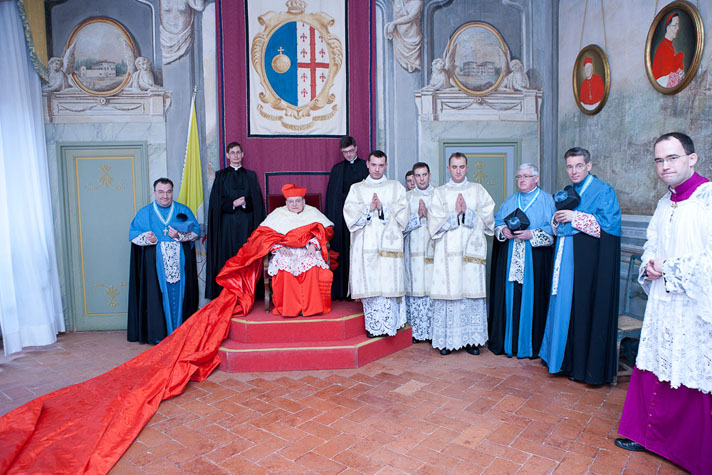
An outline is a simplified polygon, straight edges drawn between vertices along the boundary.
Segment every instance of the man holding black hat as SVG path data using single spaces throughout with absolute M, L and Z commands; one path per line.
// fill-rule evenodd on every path
M 489 349 L 496 354 L 515 355 L 520 358 L 538 356 L 545 327 L 551 280 L 552 246 L 554 239 L 550 222 L 556 210 L 551 195 L 539 189 L 539 170 L 534 164 L 524 163 L 518 168 L 516 180 L 519 191 L 506 199 L 495 216 L 495 238 L 493 244 L 490 292 L 491 298 L 489 313 Z
M 617 372 L 616 339 L 619 297 L 621 214 L 616 194 L 611 186 L 590 173 L 592 166 L 589 150 L 574 146 L 565 153 L 566 169 L 573 186 L 564 192 L 558 192 L 554 197 L 557 209 L 552 222 L 556 236 L 554 264 L 546 327 L 539 355 L 547 363 L 550 373 L 565 373 L 573 380 L 593 384 L 611 383 Z
M 198 292 L 194 242 L 199 236 L 199 226 L 190 208 L 173 200 L 173 182 L 167 178 L 159 178 L 153 184 L 155 201 L 139 210 L 130 226 L 129 239 L 132 244 L 130 265 L 127 340 L 145 343 L 156 343 L 172 333 L 180 324 L 198 309 Z

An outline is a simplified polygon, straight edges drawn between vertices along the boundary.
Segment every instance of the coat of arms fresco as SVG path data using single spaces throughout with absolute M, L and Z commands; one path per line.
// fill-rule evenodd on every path
M 271 10 L 281 1 L 249 1 L 248 10 L 248 24 L 250 39 L 249 87 L 250 91 L 249 112 L 250 118 L 249 135 L 346 135 L 347 104 L 345 64 L 346 10 L 344 1 L 313 1 L 314 8 L 310 8 L 304 0 L 290 0 L 281 5 L 282 12 Z

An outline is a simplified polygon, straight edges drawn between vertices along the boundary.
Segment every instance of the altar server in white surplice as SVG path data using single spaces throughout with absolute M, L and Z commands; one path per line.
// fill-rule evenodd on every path
M 423 162 L 417 162 L 412 169 L 412 174 L 416 187 L 406 193 L 410 215 L 410 219 L 404 232 L 405 236 L 404 250 L 406 281 L 406 308 L 407 320 L 411 327 L 413 343 L 417 343 L 421 341 L 431 340 L 432 336 L 431 326 L 432 322 L 432 304 L 429 294 L 433 263 L 434 242 L 431 238 L 428 228 L 428 211 L 431 205 L 434 189 L 430 184 L 430 175 L 429 166 Z
M 428 221 L 429 232 L 435 242 L 433 272 L 430 294 L 433 303 L 432 344 L 444 356 L 455 350 L 465 347 L 468 353 L 475 355 L 479 354 L 478 346 L 487 342 L 486 271 L 487 241 L 484 234 L 493 235 L 494 227 L 494 201 L 481 184 L 468 182 L 466 175 L 468 168 L 466 155 L 456 152 L 449 157 L 448 168 L 450 179 L 446 184 L 435 189 Z
M 405 277 L 403 253 L 403 232 L 409 219 L 405 188 L 399 182 L 386 179 L 387 156 L 381 150 L 375 150 L 369 156 L 367 162 L 369 175 L 364 181 L 352 185 L 344 204 L 344 218 L 351 235 L 351 246 L 349 285 L 350 298 L 362 300 L 366 330 L 369 337 L 384 335 L 393 336 L 406 322 L 405 301 Z

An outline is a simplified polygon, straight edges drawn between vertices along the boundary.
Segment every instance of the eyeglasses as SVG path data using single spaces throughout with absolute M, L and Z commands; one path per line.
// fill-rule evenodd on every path
M 353 148 L 341 149 L 342 154 L 347 155 L 355 154 L 356 153 L 356 149 L 354 146 Z
M 678 159 L 689 156 L 690 154 L 680 156 L 678 155 L 673 155 L 662 158 L 654 158 L 654 162 L 656 166 L 662 166 L 664 163 L 675 164 Z
M 530 179 L 536 176 L 534 175 L 516 175 L 515 178 L 516 180 L 525 179 Z

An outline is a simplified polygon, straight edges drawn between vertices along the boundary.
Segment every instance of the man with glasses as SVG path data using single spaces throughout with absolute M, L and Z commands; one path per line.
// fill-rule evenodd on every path
M 216 283 L 215 279 L 227 260 L 236 255 L 251 234 L 265 218 L 264 200 L 255 172 L 242 167 L 244 153 L 240 144 L 232 141 L 226 148 L 226 154 L 230 165 L 216 173 L 209 199 L 208 219 L 206 285 L 205 297 L 209 299 L 217 297 L 223 288 Z
M 345 223 L 343 213 L 344 202 L 352 185 L 365 179 L 369 174 L 365 161 L 357 157 L 357 146 L 353 137 L 345 136 L 340 139 L 339 147 L 344 159 L 332 167 L 326 193 L 325 215 L 334 223 L 334 236 L 331 242 L 331 249 L 339 253 L 338 266 L 334 271 L 334 275 L 332 287 L 332 299 L 337 300 L 347 300 L 350 260 L 350 234 Z
M 493 242 L 489 318 L 489 349 L 496 354 L 504 353 L 510 357 L 515 355 L 519 358 L 538 356 L 546 322 L 551 279 L 552 245 L 554 241 L 551 220 L 556 209 L 551 195 L 539 187 L 539 169 L 531 163 L 524 163 L 517 170 L 516 180 L 519 191 L 506 199 L 495 216 L 495 238 Z M 529 222 L 525 227 L 521 223 L 523 217 Z
M 155 201 L 139 210 L 131 224 L 129 234 L 131 245 L 127 339 L 144 343 L 157 343 L 170 334 L 198 309 L 198 287 L 194 241 L 198 239 L 200 231 L 199 226 L 190 208 L 173 200 L 173 182 L 167 178 L 158 178 L 153 185 Z
M 546 326 L 540 353 L 552 374 L 564 373 L 572 380 L 598 385 L 611 382 L 617 373 L 616 340 L 619 297 L 621 214 L 616 194 L 610 185 L 590 173 L 592 165 L 589 151 L 577 146 L 565 152 L 566 170 L 580 201 L 574 209 L 560 209 L 554 213 L 552 224 L 556 236 L 554 264 L 551 291 Z
M 692 140 L 685 134 L 676 132 L 663 135 L 656 140 L 654 148 L 655 169 L 660 180 L 668 187 L 668 191 L 659 201 L 647 229 L 647 237 L 638 280 L 648 295 L 638 354 L 629 385 L 619 429 L 620 434 L 628 438 L 615 440 L 616 446 L 633 451 L 649 450 L 670 460 L 692 473 L 712 473 L 712 458 L 708 455 L 712 442 L 712 306 L 712 237 L 712 184 L 694 171 L 698 160 Z

